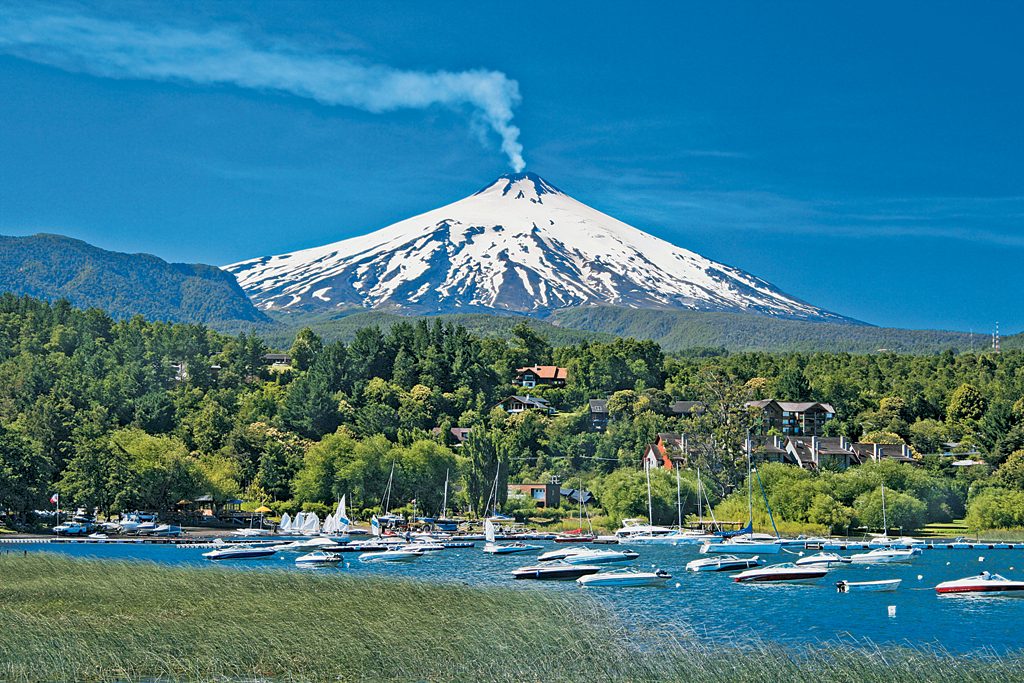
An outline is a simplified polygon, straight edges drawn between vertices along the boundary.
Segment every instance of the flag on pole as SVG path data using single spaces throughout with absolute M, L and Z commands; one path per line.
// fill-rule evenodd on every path
M 57 504 L 59 500 L 59 494 L 56 493 L 51 497 L 50 502 L 56 504 Z

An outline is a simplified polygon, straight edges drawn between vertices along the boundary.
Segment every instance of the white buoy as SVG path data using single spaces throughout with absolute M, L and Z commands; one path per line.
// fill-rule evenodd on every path
M 923 575 L 919 575 L 921 574 L 917 575 L 917 578 L 919 581 L 923 579 Z
M 979 562 L 983 562 L 984 561 L 984 557 L 983 556 L 979 556 L 978 560 Z
M 892 605 L 888 606 L 888 616 L 893 619 L 896 615 L 896 607 L 895 605 Z
M 681 584 L 677 582 L 675 585 L 676 588 L 680 588 Z
M 949 560 L 948 562 L 947 560 L 946 566 L 949 566 L 950 564 Z

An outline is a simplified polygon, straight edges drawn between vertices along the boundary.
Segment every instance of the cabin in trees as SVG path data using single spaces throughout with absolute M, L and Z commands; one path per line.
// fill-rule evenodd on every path
M 607 399 L 589 399 L 588 403 L 589 407 L 591 423 L 591 427 L 594 431 L 603 432 L 607 427 L 609 420 L 609 415 L 607 405 Z
M 791 402 L 768 399 L 757 401 L 752 401 L 745 404 L 754 414 L 754 423 L 757 434 L 765 434 L 774 429 L 786 436 L 822 437 L 824 424 L 835 417 L 835 410 L 830 404 L 814 402 Z
M 542 398 L 526 396 L 512 395 L 492 406 L 492 410 L 495 408 L 501 408 L 511 414 L 516 414 L 521 413 L 527 410 L 535 410 L 540 411 L 546 414 L 551 414 L 553 411 L 548 402 Z
M 568 369 L 550 365 L 537 365 L 530 367 L 518 368 L 513 383 L 528 388 L 532 388 L 539 385 L 545 385 L 557 387 L 565 387 Z
M 698 401 L 675 401 L 670 408 L 672 415 L 681 418 L 691 418 L 696 417 L 704 413 L 706 409 L 704 404 Z

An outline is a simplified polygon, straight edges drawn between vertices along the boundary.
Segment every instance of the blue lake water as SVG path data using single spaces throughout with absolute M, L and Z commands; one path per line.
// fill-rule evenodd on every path
M 998 653 L 1024 648 L 1024 597 L 994 596 L 936 595 L 935 584 L 987 571 L 1024 579 L 1024 550 L 963 550 L 929 549 L 909 563 L 846 566 L 834 569 L 816 584 L 736 585 L 728 573 L 684 571 L 686 562 L 699 557 L 696 546 L 651 546 L 634 548 L 642 555 L 632 566 L 645 569 L 654 566 L 668 570 L 675 577 L 662 588 L 586 589 L 571 582 L 513 580 L 510 570 L 535 563 L 536 554 L 493 556 L 481 552 L 482 542 L 475 548 L 428 553 L 414 563 L 360 563 L 355 552 L 336 568 L 310 570 L 294 568 L 295 553 L 279 553 L 270 559 L 214 563 L 201 557 L 203 550 L 144 544 L 34 544 L 1 546 L 0 552 L 60 552 L 71 556 L 139 560 L 170 564 L 286 570 L 457 582 L 475 586 L 502 586 L 524 591 L 552 591 L 571 598 L 586 594 L 605 600 L 628 622 L 653 630 L 670 629 L 681 635 L 689 630 L 711 639 L 739 643 L 753 637 L 793 645 L 827 641 L 869 640 L 879 645 L 905 644 L 935 646 L 959 653 L 990 649 Z M 838 594 L 833 584 L 840 580 L 868 581 L 894 578 L 904 580 L 896 592 Z M 792 561 L 796 556 L 782 552 L 768 562 Z M 888 616 L 888 606 L 896 606 L 896 617 Z M 547 551 L 554 543 L 542 543 Z

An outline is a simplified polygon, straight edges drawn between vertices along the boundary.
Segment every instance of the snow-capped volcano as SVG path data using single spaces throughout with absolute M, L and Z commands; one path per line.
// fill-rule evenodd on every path
M 853 322 L 788 296 L 770 284 L 743 271 L 710 260 L 641 231 L 574 200 L 533 173 L 503 175 L 486 188 L 457 202 L 394 224 L 370 234 L 283 255 L 261 257 L 226 266 L 259 309 L 309 310 L 358 306 L 406 313 L 503 312 L 542 314 L 558 308 L 594 304 L 641 308 L 744 312 L 798 319 Z

